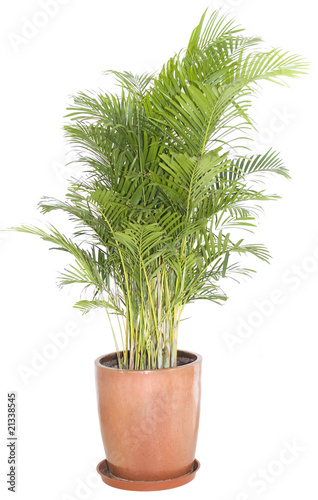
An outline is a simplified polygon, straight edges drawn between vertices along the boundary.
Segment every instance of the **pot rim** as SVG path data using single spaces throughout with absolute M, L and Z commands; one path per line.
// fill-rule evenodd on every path
M 94 363 L 96 367 L 104 369 L 109 370 L 115 371 L 119 373 L 126 373 L 147 374 L 158 373 L 183 369 L 196 364 L 200 364 L 202 361 L 202 356 L 199 354 L 194 352 L 182 350 L 176 351 L 181 354 L 190 355 L 189 357 L 196 357 L 190 362 L 179 366 L 166 368 L 148 370 L 141 370 L 121 369 L 113 367 L 106 366 L 101 363 L 101 360 L 107 356 L 112 356 L 116 357 L 118 353 L 114 352 L 100 356 L 96 359 Z

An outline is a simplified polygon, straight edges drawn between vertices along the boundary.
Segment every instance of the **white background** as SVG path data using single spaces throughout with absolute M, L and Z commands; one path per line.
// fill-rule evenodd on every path
M 317 499 L 318 440 L 317 285 L 318 263 L 316 126 L 317 102 L 316 19 L 313 1 L 241 0 L 187 2 L 183 0 L 136 1 L 69 0 L 58 6 L 54 15 L 43 17 L 43 2 L 31 0 L 1 2 L 1 127 L 1 167 L 0 226 L 5 227 L 43 220 L 35 207 L 42 194 L 63 197 L 71 171 L 64 168 L 66 148 L 62 130 L 63 117 L 69 96 L 80 90 L 101 88 L 113 90 L 111 79 L 100 75 L 106 69 L 131 70 L 136 73 L 155 70 L 184 45 L 206 6 L 212 8 L 224 5 L 245 26 L 249 35 L 260 35 L 270 44 L 303 54 L 313 63 L 310 75 L 301 80 L 291 82 L 291 89 L 268 84 L 254 111 L 261 132 L 255 137 L 257 151 L 265 151 L 270 144 L 280 151 L 293 176 L 291 181 L 272 179 L 270 188 L 283 196 L 282 200 L 267 204 L 255 241 L 267 244 L 273 256 L 272 264 L 253 263 L 258 271 L 254 278 L 241 284 L 228 282 L 223 286 L 231 298 L 223 307 L 202 303 L 191 305 L 186 316 L 191 316 L 181 327 L 179 347 L 201 353 L 203 357 L 203 392 L 201 422 L 197 452 L 202 467 L 192 483 L 176 490 L 152 493 L 153 498 L 194 498 L 225 500 L 280 500 Z M 6 431 L 6 392 L 14 390 L 18 392 L 18 491 L 14 497 L 21 500 L 120 499 L 142 495 L 112 489 L 103 484 L 95 472 L 95 466 L 104 457 L 97 416 L 93 362 L 99 355 L 115 350 L 103 313 L 87 318 L 79 316 L 71 306 L 77 298 L 76 290 L 57 290 L 56 275 L 68 261 L 68 257 L 48 250 L 48 245 L 35 237 L 13 233 L 0 233 L 1 253 L 1 423 L 1 498 L 12 498 L 5 485 L 7 468 Z M 27 21 L 44 24 L 22 42 L 16 36 L 22 36 Z M 52 337 L 69 344 L 52 352 Z M 286 442 L 297 447 L 294 456 L 286 451 Z M 63 230 L 62 216 L 55 219 Z M 267 479 L 259 480 L 265 469 Z

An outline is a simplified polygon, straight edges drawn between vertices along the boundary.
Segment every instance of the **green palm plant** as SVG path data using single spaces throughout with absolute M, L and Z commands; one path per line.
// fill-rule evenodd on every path
M 235 261 L 235 256 L 251 254 L 267 262 L 271 256 L 263 245 L 246 243 L 242 238 L 234 238 L 237 229 L 253 230 L 256 225 L 260 202 L 279 198 L 258 187 L 259 179 L 271 173 L 289 178 L 288 172 L 276 152 L 271 150 L 262 155 L 251 155 L 238 147 L 255 126 L 247 113 L 262 80 L 285 84 L 285 77 L 298 77 L 306 71 L 307 65 L 302 58 L 277 49 L 265 50 L 259 37 L 243 37 L 243 29 L 216 11 L 206 20 L 206 11 L 191 36 L 187 48 L 174 56 L 165 64 L 159 74 L 134 75 L 129 72 L 112 71 L 121 89 L 119 96 L 108 93 L 78 93 L 68 111 L 69 122 L 65 127 L 66 135 L 78 155 L 76 161 L 85 165 L 85 172 L 80 178 L 71 181 L 65 201 L 45 197 L 38 203 L 43 213 L 59 210 L 65 211 L 74 225 L 73 237 L 66 237 L 51 225 L 45 230 L 30 226 L 22 226 L 17 230 L 38 235 L 56 248 L 70 253 L 76 261 L 60 275 L 60 286 L 78 282 L 91 291 L 89 298 L 76 302 L 75 307 L 86 313 L 93 308 L 105 308 L 115 340 L 119 368 L 136 370 L 168 368 L 177 365 L 177 344 L 179 324 L 186 304 L 201 299 L 220 303 L 228 298 L 219 286 L 220 279 L 237 274 L 249 275 L 254 271 L 243 267 Z

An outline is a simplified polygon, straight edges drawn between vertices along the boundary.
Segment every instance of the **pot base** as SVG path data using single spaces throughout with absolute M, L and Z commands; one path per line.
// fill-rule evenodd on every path
M 188 483 L 193 480 L 200 467 L 200 462 L 195 458 L 192 471 L 185 475 L 176 478 L 158 481 L 136 481 L 121 479 L 111 474 L 109 470 L 107 460 L 105 459 L 98 464 L 97 471 L 100 475 L 104 483 L 116 488 L 125 490 L 142 491 L 155 491 L 169 489 L 181 486 Z

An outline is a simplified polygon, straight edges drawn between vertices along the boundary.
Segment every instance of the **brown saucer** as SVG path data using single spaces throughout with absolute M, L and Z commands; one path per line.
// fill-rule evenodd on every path
M 192 471 L 185 475 L 176 478 L 158 481 L 133 481 L 119 478 L 111 474 L 109 470 L 107 460 L 105 459 L 98 464 L 97 471 L 100 475 L 104 483 L 108 484 L 108 485 L 119 489 L 139 491 L 153 491 L 169 489 L 181 486 L 190 482 L 195 476 L 200 467 L 200 462 L 195 458 Z

